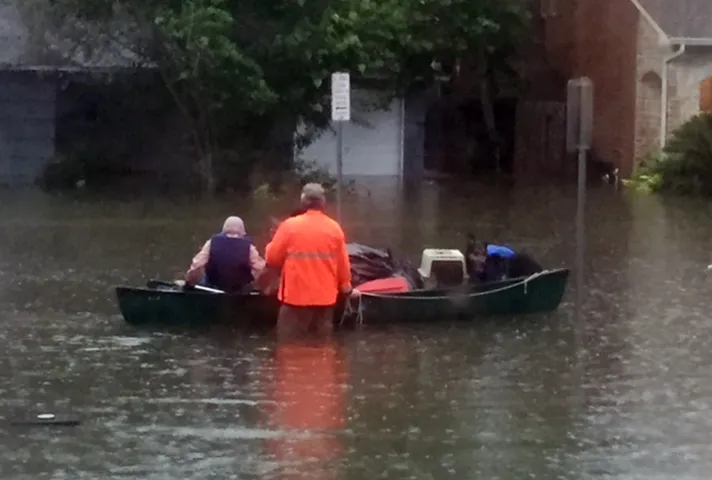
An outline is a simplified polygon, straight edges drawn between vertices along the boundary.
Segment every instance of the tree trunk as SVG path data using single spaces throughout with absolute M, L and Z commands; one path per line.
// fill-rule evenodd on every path
M 492 90 L 493 78 L 493 72 L 491 71 L 486 53 L 483 50 L 480 55 L 480 73 L 479 77 L 480 91 L 480 101 L 488 137 L 491 144 L 494 148 L 497 174 L 501 173 L 501 163 L 500 156 L 502 139 L 497 129 L 494 111 L 494 102 Z
M 196 134 L 201 142 L 201 149 L 200 156 L 202 180 L 204 193 L 211 195 L 216 194 L 215 161 L 215 155 L 219 150 L 213 141 L 214 137 L 210 122 L 210 112 L 201 107 L 201 98 L 194 98 L 193 102 L 196 107 L 197 113 L 195 120 L 196 126 Z
M 191 133 L 198 162 L 198 170 L 201 177 L 201 182 L 204 193 L 214 194 L 216 190 L 216 183 L 214 167 L 214 151 L 211 133 L 208 122 L 208 113 L 201 108 L 202 99 L 194 96 L 184 96 L 176 89 L 174 84 L 170 80 L 170 74 L 161 69 L 160 72 L 164 83 L 174 100 L 176 105 L 190 123 L 191 127 Z M 196 108 L 190 108 L 191 105 Z
M 208 148 L 201 158 L 201 174 L 204 193 L 211 194 L 215 193 L 216 189 L 216 181 L 214 169 L 213 150 Z

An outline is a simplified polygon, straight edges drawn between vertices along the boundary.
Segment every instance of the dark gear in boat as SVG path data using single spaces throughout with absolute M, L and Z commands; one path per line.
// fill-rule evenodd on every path
M 408 282 L 413 290 L 423 288 L 423 284 L 422 280 L 415 269 L 411 266 L 400 262 L 394 259 L 390 250 L 382 250 L 356 243 L 348 243 L 347 248 L 351 265 L 352 281 L 353 286 L 356 287 L 367 282 L 382 279 L 394 277 L 404 277 Z
M 484 242 L 478 242 L 472 233 L 468 235 L 465 253 L 468 275 L 471 281 L 478 282 L 488 282 L 502 280 L 508 278 L 515 278 L 528 276 L 543 270 L 542 266 L 535 261 L 529 254 L 518 252 L 508 247 Z

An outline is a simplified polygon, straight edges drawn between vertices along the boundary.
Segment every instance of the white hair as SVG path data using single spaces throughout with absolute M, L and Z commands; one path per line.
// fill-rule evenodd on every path
M 245 226 L 243 221 L 240 217 L 234 216 L 228 216 L 223 225 L 222 232 L 228 234 L 233 234 L 241 236 L 246 236 L 246 231 Z

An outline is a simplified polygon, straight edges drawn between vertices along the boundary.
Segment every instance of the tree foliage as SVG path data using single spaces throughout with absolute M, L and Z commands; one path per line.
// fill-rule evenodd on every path
M 480 76 L 494 79 L 498 73 L 507 70 L 507 64 L 526 28 L 528 18 L 525 0 L 112 0 L 31 0 L 33 12 L 44 12 L 45 17 L 62 18 L 61 22 L 36 22 L 44 29 L 67 30 L 67 25 L 84 27 L 74 29 L 85 33 L 73 37 L 73 46 L 86 49 L 96 45 L 96 31 L 132 50 L 143 64 L 157 67 L 177 104 L 195 126 L 193 134 L 198 153 L 205 166 L 204 173 L 209 178 L 215 153 L 224 149 L 238 149 L 246 144 L 258 148 L 270 142 L 268 133 L 277 122 L 285 119 L 318 129 L 324 127 L 327 121 L 329 77 L 333 71 L 347 71 L 358 77 L 377 79 L 390 96 L 406 90 L 416 82 L 425 85 L 434 83 L 440 65 L 474 69 Z
M 668 192 L 686 195 L 695 195 L 712 196 L 712 113 L 702 113 L 693 117 L 674 131 L 664 149 L 646 157 L 631 180 L 626 182 L 637 190 L 648 193 L 659 192 Z

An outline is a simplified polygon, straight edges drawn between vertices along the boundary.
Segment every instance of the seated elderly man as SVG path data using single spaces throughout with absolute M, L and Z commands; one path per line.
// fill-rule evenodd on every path
M 205 286 L 222 290 L 228 293 L 238 293 L 246 290 L 261 273 L 265 266 L 265 261 L 261 257 L 257 249 L 247 235 L 243 220 L 236 216 L 230 216 L 225 220 L 222 231 L 212 236 L 203 246 L 193 259 L 191 266 L 185 275 L 186 285 L 194 285 L 198 283 Z

